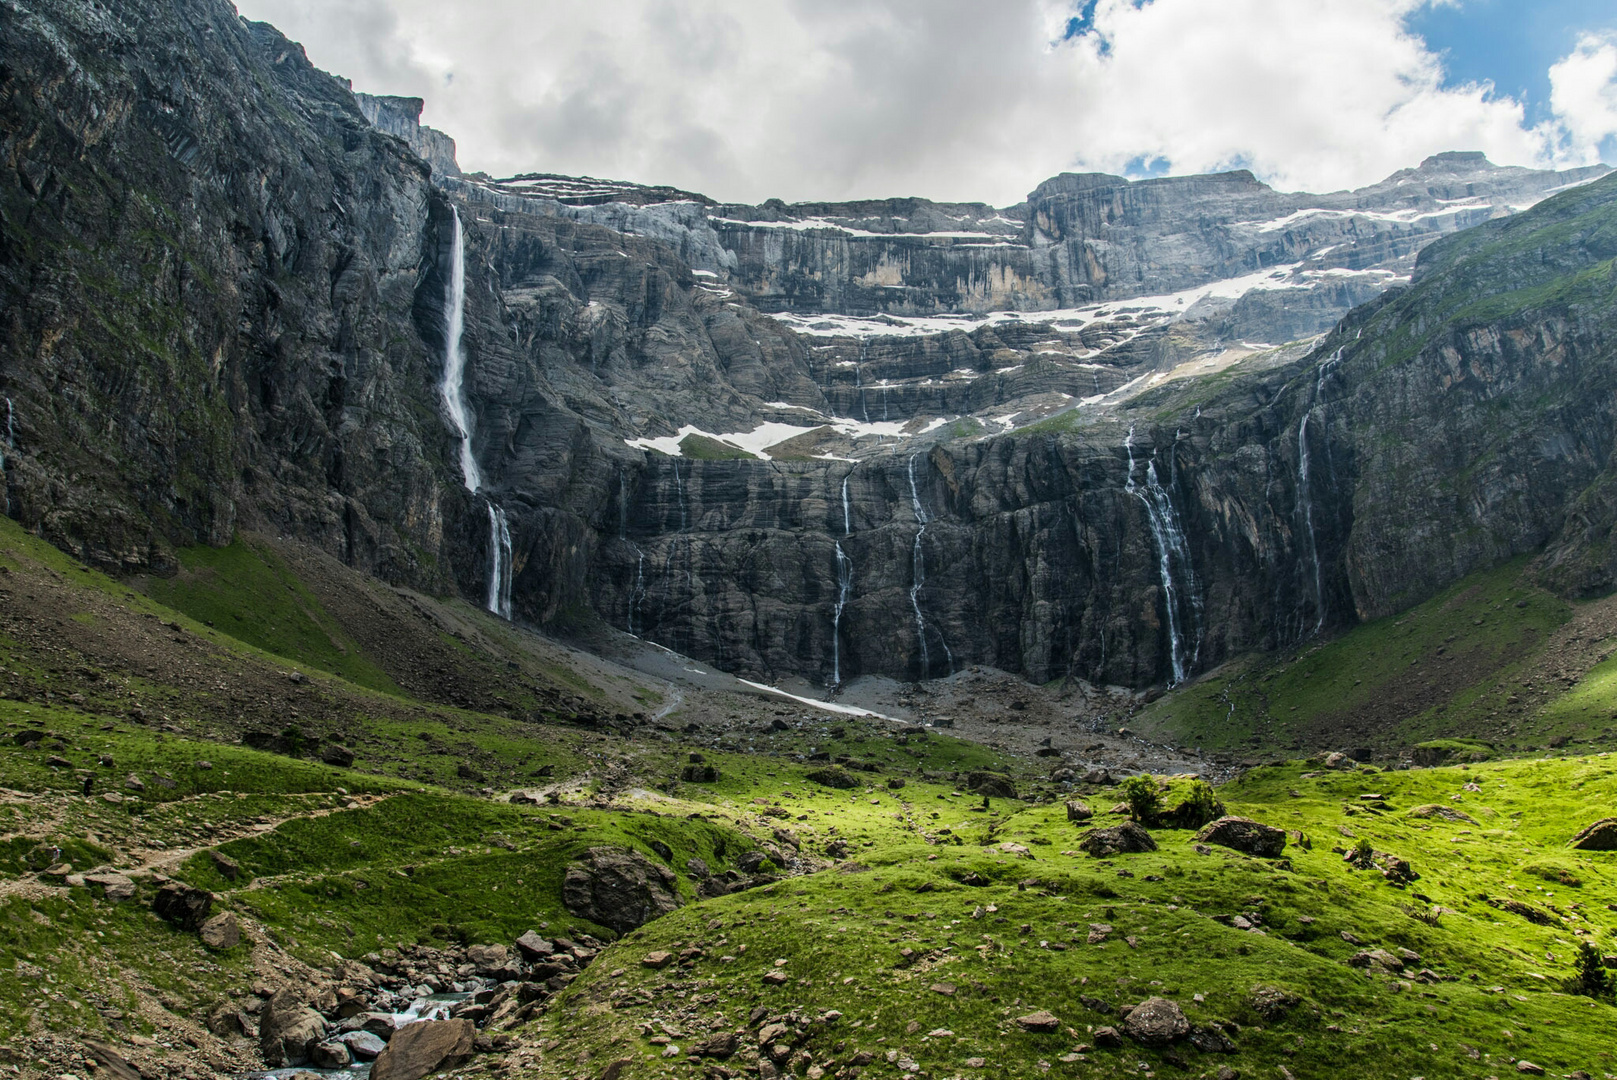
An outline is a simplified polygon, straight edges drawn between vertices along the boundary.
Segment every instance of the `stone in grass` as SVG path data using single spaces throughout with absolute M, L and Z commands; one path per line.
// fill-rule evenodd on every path
M 1067 820 L 1074 823 L 1088 822 L 1093 816 L 1093 810 L 1089 805 L 1081 800 L 1070 800 L 1065 805 Z
M 160 889 L 154 898 L 152 906 L 153 911 L 165 920 L 178 927 L 187 930 L 197 930 L 207 920 L 213 899 L 209 892 L 176 882 L 169 882 Z
M 681 780 L 690 783 L 715 783 L 719 778 L 719 774 L 716 768 L 711 765 L 694 763 L 685 765 L 681 773 Z
M 1016 790 L 1014 784 L 1007 774 L 984 770 L 976 770 L 968 773 L 966 780 L 967 790 L 973 794 L 1002 798 L 1016 798 Z
M 772 970 L 765 973 L 762 977 L 762 981 L 767 984 L 777 986 L 782 985 L 788 981 L 788 976 L 784 971 L 776 970 Z
M 1526 1074 L 1535 1075 L 1545 1075 L 1546 1071 L 1543 1067 L 1526 1060 L 1519 1060 L 1516 1065 L 1516 1071 Z
M 134 898 L 137 888 L 131 879 L 120 873 L 108 871 L 106 872 L 86 874 L 84 878 L 87 885 L 101 887 L 107 900 L 119 902 Z
M 1108 828 L 1091 830 L 1080 841 L 1077 847 L 1094 857 L 1105 857 L 1118 854 L 1157 851 L 1157 844 L 1146 830 L 1134 822 L 1126 822 L 1120 825 Z
M 1405 965 L 1403 960 L 1393 954 L 1381 949 L 1372 949 L 1359 951 L 1347 961 L 1353 967 L 1392 972 L 1402 971 Z
M 223 951 L 233 948 L 240 943 L 242 938 L 240 924 L 235 915 L 229 912 L 223 912 L 205 921 L 199 928 L 199 935 L 204 945 L 211 949 Z
M 1174 1002 L 1163 997 L 1151 997 L 1130 1010 L 1124 1021 L 1125 1030 L 1130 1037 L 1143 1044 L 1150 1045 L 1166 1045 L 1189 1035 L 1191 1027 L 1181 1008 Z
M 1617 818 L 1608 818 L 1595 822 L 1582 830 L 1571 840 L 1571 847 L 1579 850 L 1602 851 L 1617 851 Z
M 859 785 L 859 781 L 845 770 L 837 767 L 826 767 L 813 770 L 805 774 L 807 779 L 812 782 L 823 786 L 841 790 L 853 789 Z
M 1048 1011 L 1041 1010 L 1017 1018 L 1016 1022 L 1025 1032 L 1039 1034 L 1055 1034 L 1060 1032 L 1060 1020 Z
M 631 850 L 607 846 L 587 848 L 580 860 L 567 867 L 562 887 L 563 904 L 572 913 L 623 934 L 677 909 L 682 903 L 676 890 L 676 879 L 672 871 Z
M 957 988 L 954 984 L 943 982 L 932 984 L 929 988 L 932 992 L 945 996 L 953 996 L 957 993 Z
M 462 1064 L 472 1056 L 477 1031 L 472 1022 L 466 1018 L 413 1023 L 401 1028 L 374 1062 L 370 1075 L 373 1080 L 417 1080 L 434 1072 Z
M 240 864 L 233 858 L 217 850 L 211 850 L 209 854 L 210 858 L 218 872 L 225 878 L 232 881 L 236 880 L 241 874 Z
M 1200 842 L 1226 847 L 1246 854 L 1264 858 L 1277 858 L 1283 853 L 1287 840 L 1285 830 L 1242 817 L 1226 816 L 1209 823 L 1196 834 L 1195 839 Z
M 658 970 L 665 968 L 675 960 L 675 954 L 667 951 L 655 951 L 645 955 L 640 962 L 643 967 Z

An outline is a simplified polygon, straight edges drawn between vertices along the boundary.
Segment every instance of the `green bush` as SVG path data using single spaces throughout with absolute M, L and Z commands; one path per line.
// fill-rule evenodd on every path
M 1140 774 L 1126 779 L 1121 786 L 1121 791 L 1130 809 L 1131 818 L 1142 825 L 1150 825 L 1155 824 L 1161 811 L 1161 796 L 1155 778 L 1148 774 Z

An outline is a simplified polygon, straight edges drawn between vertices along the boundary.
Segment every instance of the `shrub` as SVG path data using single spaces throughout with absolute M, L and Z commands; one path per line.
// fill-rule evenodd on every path
M 1594 945 L 1587 941 L 1579 942 L 1577 961 L 1577 974 L 1568 987 L 1572 992 L 1594 998 L 1607 998 L 1612 992 L 1612 981 L 1605 969 L 1602 954 Z
M 1151 825 L 1155 823 L 1161 811 L 1161 797 L 1155 778 L 1148 774 L 1140 774 L 1126 779 L 1121 786 L 1121 791 L 1125 800 L 1129 805 L 1131 818 L 1142 825 Z

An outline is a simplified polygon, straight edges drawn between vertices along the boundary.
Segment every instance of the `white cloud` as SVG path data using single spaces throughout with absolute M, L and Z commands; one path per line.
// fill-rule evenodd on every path
M 734 201 L 836 199 L 898 195 L 1014 203 L 1042 179 L 1064 170 L 1122 171 L 1132 159 L 1164 157 L 1178 173 L 1246 165 L 1277 186 L 1327 190 L 1369 183 L 1442 150 L 1481 149 L 1499 163 L 1538 164 L 1558 156 L 1586 159 L 1586 133 L 1606 122 L 1612 107 L 1593 81 L 1610 45 L 1582 48 L 1557 68 L 1578 138 L 1566 145 L 1558 129 L 1525 129 L 1521 105 L 1484 87 L 1442 88 L 1441 61 L 1402 28 L 1405 15 L 1428 0 L 1153 0 L 1099 0 L 1092 35 L 1053 46 L 1074 5 L 1055 0 L 584 0 L 445 2 L 433 0 L 240 0 L 244 14 L 269 20 L 306 46 L 315 63 L 352 78 L 357 89 L 426 97 L 426 120 L 457 138 L 462 165 L 499 174 L 543 170 L 673 184 Z
M 1560 119 L 1569 137 L 1572 155 L 1587 160 L 1598 160 L 1597 148 L 1606 139 L 1617 136 L 1617 39 L 1586 34 L 1579 41 L 1574 51 L 1550 69 L 1552 109 Z

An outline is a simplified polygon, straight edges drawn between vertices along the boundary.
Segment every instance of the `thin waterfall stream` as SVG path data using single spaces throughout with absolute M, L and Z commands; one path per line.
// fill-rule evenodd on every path
M 1132 451 L 1134 429 L 1132 425 L 1124 442 L 1129 468 L 1124 490 L 1139 499 L 1146 509 L 1148 521 L 1158 553 L 1159 577 L 1163 589 L 1169 638 L 1172 685 L 1182 684 L 1198 662 L 1201 639 L 1200 602 L 1183 529 L 1169 494 L 1160 484 L 1155 470 L 1154 457 L 1146 462 L 1144 489 L 1136 484 L 1134 477 L 1136 466 Z M 1184 597 L 1193 629 L 1192 641 L 1186 642 L 1180 609 L 1181 591 L 1174 577 L 1176 561 L 1184 580 Z
M 465 490 L 475 495 L 481 492 L 482 476 L 472 448 L 472 420 L 466 392 L 466 359 L 463 347 L 465 298 L 465 258 L 463 225 L 457 208 L 452 206 L 453 234 L 450 275 L 445 297 L 446 343 L 443 374 L 440 390 L 448 416 L 460 442 L 460 462 Z M 492 498 L 485 496 L 490 528 L 489 565 L 485 606 L 488 611 L 508 620 L 512 617 L 511 595 L 513 570 L 513 547 L 506 513 Z
M 4 397 L 6 416 L 4 443 L 4 450 L 0 452 L 0 493 L 3 497 L 3 511 L 8 517 L 10 512 L 9 495 L 9 487 L 5 477 L 7 458 L 7 451 L 15 451 L 15 431 L 14 408 L 12 401 L 9 397 Z
M 929 517 L 919 496 L 913 464 L 918 455 L 911 455 L 907 465 L 908 479 L 912 497 L 912 508 L 918 527 L 913 543 L 912 558 L 913 577 L 910 597 L 915 617 L 921 656 L 921 675 L 923 679 L 930 677 L 930 656 L 927 640 L 926 624 L 919 601 L 919 594 L 925 583 L 925 566 L 922 539 L 929 523 Z M 945 650 L 949 674 L 953 674 L 953 662 L 952 653 L 940 632 L 940 642 Z
M 1311 484 L 1311 451 L 1308 440 L 1308 428 L 1314 413 L 1322 408 L 1321 398 L 1330 369 L 1341 362 L 1343 350 L 1339 349 L 1319 366 L 1311 404 L 1303 413 L 1298 426 L 1298 481 L 1297 500 L 1303 516 L 1303 533 L 1306 539 L 1314 586 L 1316 622 L 1312 632 L 1316 634 L 1322 629 L 1326 616 L 1322 571 L 1313 516 Z

